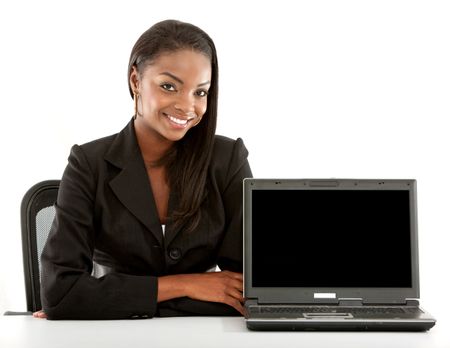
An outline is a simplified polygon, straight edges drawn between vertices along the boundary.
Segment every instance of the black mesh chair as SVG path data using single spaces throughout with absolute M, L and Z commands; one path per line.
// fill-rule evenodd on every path
M 5 315 L 29 314 L 41 309 L 40 292 L 41 267 L 40 258 L 41 254 L 51 228 L 55 213 L 54 203 L 56 202 L 60 180 L 48 180 L 37 183 L 27 191 L 22 200 L 21 207 L 21 220 L 23 260 L 25 283 L 27 310 L 29 312 L 6 312 Z
M 27 191 L 22 200 L 21 207 L 21 219 L 23 260 L 27 307 L 27 311 L 33 312 L 41 309 L 40 292 L 41 266 L 40 257 L 51 227 L 55 213 L 54 203 L 56 202 L 60 180 L 48 180 L 37 183 Z
M 41 266 L 41 255 L 53 222 L 55 214 L 54 204 L 57 198 L 60 180 L 48 180 L 37 183 L 28 190 L 22 200 L 21 209 L 22 248 L 27 308 L 27 312 L 6 311 L 3 315 L 22 315 L 31 313 L 42 309 L 40 294 Z M 100 265 L 93 261 L 91 275 L 98 278 L 111 271 L 108 267 Z

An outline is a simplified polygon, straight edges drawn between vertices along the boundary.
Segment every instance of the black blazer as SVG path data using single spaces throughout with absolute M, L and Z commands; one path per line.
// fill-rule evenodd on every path
M 212 160 L 209 168 L 208 195 L 201 208 L 202 218 L 198 227 L 190 233 L 176 229 L 168 222 L 163 236 L 149 180 L 135 134 L 133 120 L 120 133 L 79 146 L 73 145 L 62 179 L 56 204 L 56 215 L 41 258 L 42 268 L 41 292 L 43 308 L 49 319 L 112 319 L 163 316 L 198 315 L 238 315 L 237 311 L 225 304 L 197 301 L 187 298 L 178 298 L 157 304 L 157 277 L 172 274 L 204 272 L 216 264 L 223 270 L 242 272 L 242 180 L 252 175 L 247 159 L 248 152 L 241 139 L 234 140 L 216 135 Z M 168 215 L 177 207 L 177 192 L 170 192 Z M 93 276 L 93 261 L 100 266 L 103 276 Z

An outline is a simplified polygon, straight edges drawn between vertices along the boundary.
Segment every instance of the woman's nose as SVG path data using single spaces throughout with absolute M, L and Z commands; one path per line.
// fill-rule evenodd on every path
M 195 100 L 193 96 L 187 95 L 180 95 L 176 101 L 174 107 L 178 110 L 182 111 L 183 113 L 188 114 L 195 112 Z

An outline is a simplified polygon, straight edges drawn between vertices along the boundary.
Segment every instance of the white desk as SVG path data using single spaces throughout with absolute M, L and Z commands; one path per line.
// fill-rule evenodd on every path
M 196 347 L 221 348 L 250 347 L 274 347 L 279 348 L 290 347 L 326 347 L 365 348 L 369 347 L 386 348 L 390 347 L 403 348 L 450 348 L 450 341 L 447 332 L 450 328 L 436 326 L 431 331 L 423 333 L 357 332 L 256 332 L 247 330 L 243 318 L 235 317 L 204 317 L 158 318 L 142 320 L 98 321 L 49 321 L 28 316 L 0 316 L 0 348 L 91 348 L 104 347 L 111 348 L 120 347 L 133 348 L 174 347 L 179 348 Z

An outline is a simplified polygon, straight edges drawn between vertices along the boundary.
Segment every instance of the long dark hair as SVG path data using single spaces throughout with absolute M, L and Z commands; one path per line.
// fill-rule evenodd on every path
M 133 98 L 133 92 L 130 83 L 130 75 L 134 65 L 139 73 L 143 72 L 146 66 L 150 65 L 159 55 L 183 49 L 192 49 L 207 56 L 211 63 L 211 82 L 207 98 L 207 108 L 201 122 L 195 127 L 191 128 L 164 159 L 167 170 L 168 179 L 171 190 L 175 189 L 180 195 L 177 209 L 170 218 L 174 224 L 174 228 L 179 228 L 183 226 L 186 231 L 193 231 L 200 221 L 200 207 L 206 196 L 207 175 L 212 153 L 217 120 L 218 80 L 218 65 L 215 45 L 211 38 L 201 29 L 191 24 L 173 20 L 165 20 L 154 25 L 144 32 L 134 45 L 130 57 L 128 69 L 128 82 L 130 94 Z

